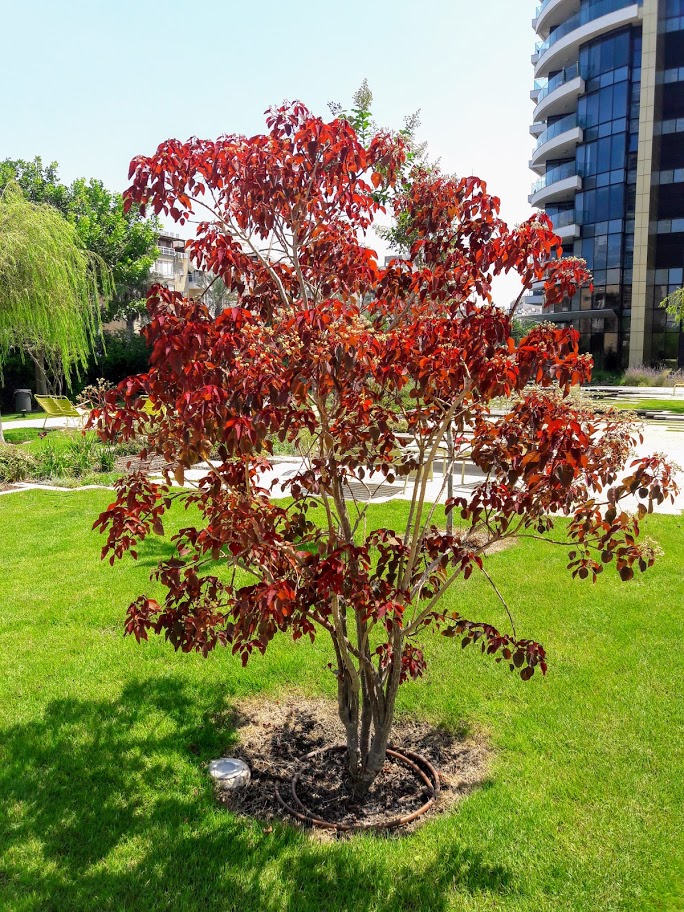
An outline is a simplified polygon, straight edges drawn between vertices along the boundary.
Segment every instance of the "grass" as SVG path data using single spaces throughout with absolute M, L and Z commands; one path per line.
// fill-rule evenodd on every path
M 129 559 L 113 568 L 99 562 L 100 537 L 89 531 L 92 519 L 112 498 L 106 491 L 60 493 L 32 491 L 0 497 L 0 658 L 3 698 L 0 704 L 0 908 L 5 912 L 282 912 L 356 911 L 363 912 L 524 912 L 675 912 L 684 909 L 684 700 L 684 629 L 682 625 L 684 528 L 681 518 L 650 516 L 646 529 L 666 550 L 656 569 L 628 585 L 607 574 L 594 586 L 569 579 L 562 550 L 527 541 L 489 558 L 489 568 L 515 605 L 519 634 L 542 639 L 550 653 L 550 673 L 527 684 L 481 655 L 433 635 L 425 644 L 430 667 L 424 680 L 401 689 L 401 709 L 449 726 L 477 727 L 487 733 L 495 753 L 488 783 L 452 811 L 405 838 L 364 837 L 325 844 L 282 824 L 270 831 L 233 815 L 215 804 L 204 764 L 229 750 L 234 738 L 226 710 L 255 693 L 276 696 L 291 687 L 313 695 L 334 693 L 327 644 L 294 644 L 283 637 L 245 669 L 224 649 L 208 658 L 177 654 L 160 639 L 140 646 L 121 635 L 124 608 L 140 591 L 154 592 L 148 572 L 168 544 L 153 539 L 137 564 Z M 451 604 L 503 625 L 501 611 L 480 579 L 454 589 Z M 396 502 L 372 508 L 371 521 L 389 525 L 401 520 L 407 505 Z
M 647 399 L 627 402 L 619 401 L 615 403 L 615 407 L 624 410 L 643 410 L 668 411 L 674 414 L 684 414 L 684 398 L 676 399 Z
M 4 432 L 5 442 L 9 444 L 19 445 L 36 441 L 41 439 L 42 429 L 27 427 L 29 428 L 6 429 Z

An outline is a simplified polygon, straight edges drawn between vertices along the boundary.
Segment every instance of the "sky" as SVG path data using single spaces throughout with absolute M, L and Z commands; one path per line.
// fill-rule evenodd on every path
M 421 109 L 419 139 L 427 141 L 429 154 L 446 172 L 484 177 L 490 191 L 502 199 L 502 216 L 512 224 L 529 216 L 532 101 L 533 0 L 342 0 L 336 4 L 319 0 L 201 0 L 0 0 L 3 11 L 3 46 L 0 58 L 0 83 L 3 87 L 3 115 L 0 125 L 0 159 L 42 157 L 44 162 L 58 161 L 62 180 L 96 177 L 112 190 L 125 190 L 129 160 L 136 154 L 151 154 L 162 139 L 195 136 L 213 138 L 224 133 L 253 134 L 264 131 L 264 110 L 287 99 L 299 99 L 316 113 L 327 115 L 330 100 L 349 105 L 354 92 L 366 77 L 374 96 L 373 110 L 378 124 L 399 129 L 405 116 Z M 515 281 L 504 280 L 496 288 L 498 303 L 507 303 L 518 293 Z

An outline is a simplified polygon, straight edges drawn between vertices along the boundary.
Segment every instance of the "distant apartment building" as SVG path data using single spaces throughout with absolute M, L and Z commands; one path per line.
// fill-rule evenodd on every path
M 151 281 L 161 284 L 190 298 L 198 297 L 206 288 L 205 274 L 193 265 L 185 248 L 185 242 L 178 234 L 164 231 L 159 234 L 157 243 L 159 255 L 151 268 Z
M 643 363 L 684 366 L 684 332 L 659 305 L 667 294 L 684 285 L 684 0 L 543 0 L 532 23 L 538 39 L 533 59 L 535 82 L 531 96 L 535 105 L 531 132 L 537 140 L 529 166 L 538 175 L 529 202 L 547 212 L 562 239 L 565 253 L 586 259 L 595 283 L 544 314 L 544 319 L 573 325 L 579 330 L 583 350 L 591 353 L 599 367 L 616 368 Z M 540 288 L 528 303 L 541 304 Z

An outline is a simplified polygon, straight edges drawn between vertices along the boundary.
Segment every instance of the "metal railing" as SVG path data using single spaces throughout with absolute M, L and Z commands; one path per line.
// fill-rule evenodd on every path
M 548 141 L 561 134 L 576 127 L 580 126 L 577 113 L 575 112 L 560 119 L 551 124 L 539 137 L 535 148 L 535 152 Z
M 552 78 L 543 83 L 535 80 L 534 87 L 539 93 L 537 97 L 537 105 L 546 97 L 558 88 L 566 83 L 571 81 L 579 76 L 579 65 L 575 64 L 562 70 Z
M 545 41 L 536 43 L 535 50 L 540 56 L 562 38 L 583 25 L 614 11 L 633 5 L 637 0 L 598 0 L 600 1 L 584 7 L 579 12 L 566 20 L 550 33 L 549 37 Z
M 533 185 L 532 192 L 533 195 L 546 187 L 563 180 L 577 175 L 577 165 L 576 161 L 571 161 L 555 167 L 549 170 Z
M 551 216 L 552 223 L 554 228 L 557 229 L 571 225 L 576 223 L 576 213 L 574 209 L 562 211 Z

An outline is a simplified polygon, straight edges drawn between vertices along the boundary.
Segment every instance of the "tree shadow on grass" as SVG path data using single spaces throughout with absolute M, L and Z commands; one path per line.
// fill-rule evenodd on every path
M 180 680 L 171 677 L 129 684 L 116 700 L 59 699 L 48 704 L 41 719 L 7 728 L 0 749 L 0 908 L 25 912 L 101 912 L 179 910 L 187 912 L 357 910 L 361 912 L 397 912 L 404 909 L 440 912 L 448 907 L 448 890 L 503 892 L 511 885 L 508 873 L 460 845 L 452 844 L 416 855 L 415 835 L 399 841 L 370 837 L 325 844 L 286 824 L 268 828 L 234 816 L 217 806 L 203 764 L 229 747 L 236 733 L 210 720 L 227 717 L 223 690 L 203 694 L 204 704 L 198 712 L 196 692 L 189 691 Z

